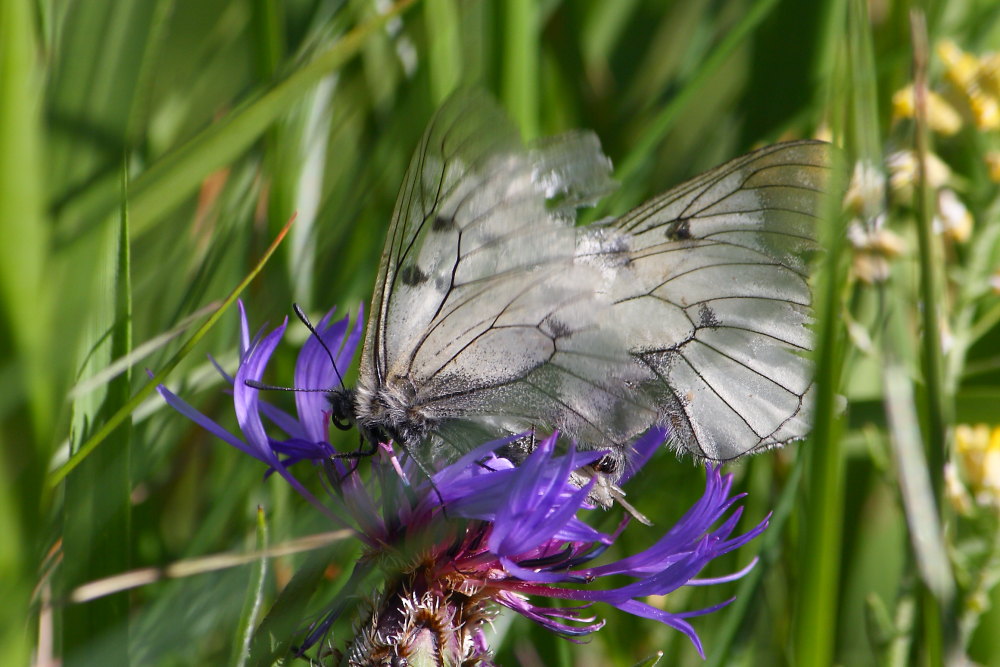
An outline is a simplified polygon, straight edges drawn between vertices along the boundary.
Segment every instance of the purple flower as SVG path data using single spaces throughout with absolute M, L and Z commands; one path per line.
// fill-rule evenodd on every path
M 604 451 L 557 451 L 555 434 L 542 440 L 519 466 L 496 453 L 516 437 L 484 444 L 426 478 L 408 457 L 397 457 L 387 442 L 370 458 L 371 474 L 366 481 L 352 462 L 330 457 L 334 451 L 328 441 L 329 405 L 321 392 L 296 393 L 296 417 L 263 402 L 246 380 L 259 380 L 286 326 L 251 340 L 242 306 L 241 366 L 232 381 L 237 418 L 244 438 L 230 434 L 161 386 L 160 391 L 169 404 L 225 441 L 265 463 L 331 519 L 352 528 L 369 549 L 354 574 L 382 569 L 386 582 L 345 654 L 346 658 L 412 657 L 429 645 L 469 664 L 488 662 L 488 649 L 482 628 L 492 617 L 496 602 L 569 639 L 586 635 L 604 626 L 590 610 L 596 602 L 663 623 L 685 633 L 704 657 L 702 645 L 688 618 L 712 612 L 730 602 L 691 612 L 669 613 L 643 602 L 647 596 L 668 594 L 682 586 L 721 583 L 740 578 L 754 565 L 728 576 L 710 580 L 694 579 L 710 560 L 747 543 L 766 528 L 767 518 L 745 534 L 732 536 L 743 509 L 734 506 L 742 495 L 730 496 L 732 477 L 708 466 L 705 494 L 664 536 L 647 549 L 609 563 L 594 564 L 630 521 L 627 515 L 611 535 L 594 529 L 580 518 L 596 510 L 587 500 L 593 481 L 580 487 L 578 470 L 591 470 Z M 310 338 L 301 351 L 295 370 L 295 386 L 306 388 L 334 387 L 339 380 L 320 342 Z M 332 311 L 316 327 L 327 347 L 335 353 L 338 370 L 346 368 L 362 331 L 344 319 L 330 325 Z M 327 504 L 318 500 L 289 472 L 289 464 L 308 460 L 321 467 L 332 493 Z M 307 630 L 300 652 L 319 642 L 345 608 L 339 605 Z M 634 443 L 636 468 L 664 441 L 665 432 L 655 429 Z M 552 598 L 580 603 L 570 607 L 549 607 L 536 603 L 533 598 Z M 267 435 L 262 416 L 285 433 L 284 439 Z M 618 586 L 603 583 L 612 575 L 624 575 L 632 581 Z

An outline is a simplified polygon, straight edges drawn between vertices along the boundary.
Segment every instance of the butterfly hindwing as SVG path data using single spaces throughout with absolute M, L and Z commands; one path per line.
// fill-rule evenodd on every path
M 813 342 L 808 327 L 810 302 L 807 257 L 815 248 L 815 224 L 828 170 L 828 145 L 807 141 L 773 145 L 727 163 L 647 202 L 611 224 L 583 231 L 585 252 L 598 264 L 614 256 L 617 269 L 610 284 L 614 325 L 626 328 L 630 353 L 650 373 L 642 386 L 658 407 L 660 421 L 670 428 L 674 445 L 711 460 L 725 460 L 805 436 L 808 426 L 812 367 L 807 355 Z

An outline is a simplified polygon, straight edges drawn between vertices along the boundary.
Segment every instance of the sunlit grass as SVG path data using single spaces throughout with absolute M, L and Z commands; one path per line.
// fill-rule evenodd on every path
M 131 410 L 132 399 L 184 349 L 167 382 L 173 390 L 226 425 L 235 421 L 206 353 L 235 370 L 236 314 L 230 309 L 187 350 L 188 333 L 156 344 L 136 366 L 70 398 L 70 388 L 231 293 L 252 271 L 288 220 L 297 216 L 288 237 L 243 294 L 256 326 L 279 323 L 296 300 L 312 315 L 335 305 L 354 314 L 369 297 L 385 232 L 409 156 L 434 108 L 457 85 L 491 89 L 529 138 L 581 126 L 598 132 L 622 185 L 595 215 L 619 214 L 669 186 L 757 145 L 788 138 L 826 136 L 843 148 L 845 184 L 858 160 L 884 171 L 886 157 L 915 146 L 914 131 L 923 128 L 928 152 L 949 168 L 941 180 L 895 174 L 886 195 L 840 218 L 840 203 L 831 200 L 816 280 L 819 403 L 816 434 L 805 442 L 731 465 L 747 498 L 746 525 L 775 511 L 755 572 L 730 590 L 738 599 L 728 610 L 694 620 L 711 664 L 943 664 L 960 650 L 982 665 L 1000 663 L 996 581 L 1000 573 L 995 481 L 988 481 L 989 440 L 965 438 L 953 454 L 956 424 L 1000 424 L 1000 184 L 1000 99 L 1000 64 L 987 65 L 987 53 L 1000 50 L 1000 9 L 990 0 L 955 1 L 928 15 L 928 84 L 956 113 L 954 132 L 932 110 L 924 128 L 892 96 L 914 80 L 911 19 L 906 3 L 622 0 L 551 1 L 269 2 L 254 0 L 42 3 L 0 2 L 0 439 L 5 464 L 0 475 L 0 654 L 8 665 L 59 654 L 66 664 L 222 664 L 236 661 L 252 619 L 274 629 L 275 642 L 292 642 L 297 623 L 331 603 L 359 553 L 349 542 L 219 572 L 169 579 L 81 606 L 65 602 L 74 587 L 108 575 L 223 552 L 247 552 L 265 543 L 256 507 L 263 506 L 268 546 L 331 529 L 299 497 L 153 399 Z M 662 649 L 666 664 L 701 664 L 685 638 L 655 623 L 600 609 L 609 622 L 587 645 L 575 646 L 516 619 L 495 624 L 500 664 L 634 664 Z M 670 525 L 703 487 L 698 469 L 664 453 L 630 484 L 630 498 L 660 526 Z M 674 610 L 718 603 L 718 590 L 689 589 L 662 602 Z M 937 207 L 947 189 L 965 208 L 972 226 L 942 224 Z M 719 560 L 703 577 L 734 571 L 754 557 L 749 548 Z M 926 534 L 945 546 L 946 567 L 927 568 Z M 282 349 L 274 362 L 274 381 L 290 379 L 295 350 Z M 946 484 L 945 463 L 965 485 Z M 352 632 L 347 620 L 333 628 L 338 638 Z M 631 529 L 622 542 L 654 537 Z M 955 600 L 942 600 L 941 575 Z M 97 433 L 95 449 L 78 452 Z

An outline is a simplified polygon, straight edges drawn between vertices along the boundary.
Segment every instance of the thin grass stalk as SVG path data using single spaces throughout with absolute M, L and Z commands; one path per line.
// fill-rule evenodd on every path
M 502 97 L 505 107 L 525 139 L 529 141 L 539 136 L 538 92 L 539 88 L 539 10 L 534 0 L 511 0 L 503 5 L 504 18 L 502 74 Z
M 108 434 L 104 447 L 66 479 L 62 520 L 62 566 L 59 573 L 65 589 L 125 571 L 130 567 L 131 525 L 131 452 L 132 422 L 126 417 Z M 127 161 L 123 160 L 120 175 L 122 192 L 120 217 L 116 224 L 109 221 L 95 259 L 97 267 L 97 292 L 82 341 L 86 355 L 83 365 L 87 370 L 103 367 L 112 359 L 130 355 L 132 343 L 131 259 L 127 203 Z M 84 605 L 71 606 L 63 610 L 61 646 L 65 665 L 87 665 L 99 663 L 129 665 L 130 616 L 128 595 L 118 594 Z M 76 447 L 128 401 L 131 389 L 131 371 L 127 370 L 107 383 L 105 393 L 93 392 L 74 400 L 71 448 Z M 94 549 L 95 544 L 115 546 L 108 549 Z
M 20 431 L 0 432 L 0 520 L 6 528 L 0 547 L 0 599 L 4 600 L 0 618 L 0 653 L 7 664 L 26 664 L 32 652 L 32 637 L 25 622 L 34 617 L 29 608 L 36 571 L 49 494 L 41 484 L 50 455 L 56 394 L 50 353 L 52 301 L 47 286 L 49 232 L 43 202 L 40 73 L 36 58 L 41 51 L 33 18 L 38 5 L 28 0 L 13 0 L 0 3 L 0 238 L 0 337 L 13 348 L 9 356 L 17 361 L 13 385 L 2 390 L 18 397 Z
M 911 15 L 914 65 L 915 123 L 914 144 L 917 157 L 917 168 L 914 207 L 917 227 L 922 333 L 922 367 L 926 388 L 926 409 L 928 434 L 926 441 L 927 455 L 935 496 L 942 499 L 943 468 L 946 457 L 946 430 L 948 424 L 945 388 L 943 382 L 943 363 L 941 329 L 944 316 L 941 300 L 942 287 L 940 250 L 936 245 L 933 227 L 933 194 L 927 178 L 927 156 L 930 150 L 926 116 L 926 101 L 928 92 L 927 73 L 929 54 L 928 40 L 923 14 L 915 10 Z
M 233 651 L 230 662 L 235 667 L 244 667 L 248 660 L 254 631 L 263 606 L 268 569 L 268 560 L 265 554 L 268 544 L 268 527 L 265 513 L 262 507 L 258 506 L 256 517 L 256 527 L 255 550 L 261 554 L 251 567 L 237 633 L 233 646 Z
M 423 0 L 423 11 L 428 47 L 428 65 L 432 100 L 435 106 L 439 106 L 458 85 L 462 78 L 463 58 L 461 50 L 460 32 L 461 18 L 456 0 Z
M 926 437 L 925 444 L 928 470 L 935 504 L 939 511 L 943 509 L 943 472 L 946 459 L 946 432 L 950 410 L 947 405 L 944 382 L 941 325 L 944 315 L 939 297 L 942 290 L 940 255 L 934 243 L 932 194 L 927 175 L 927 156 L 930 150 L 927 121 L 928 71 L 929 49 L 925 17 L 920 10 L 912 10 L 910 15 L 913 52 L 915 118 L 914 146 L 917 158 L 917 167 L 914 209 L 917 225 L 922 335 L 922 367 L 925 384 Z M 929 581 L 922 579 L 923 647 L 925 659 L 933 666 L 948 664 L 951 657 L 957 656 L 959 636 L 954 605 L 954 587 L 950 586 L 934 590 Z
M 843 165 L 835 162 L 818 234 L 824 251 L 822 267 L 818 273 L 814 295 L 816 319 L 816 396 L 813 432 L 804 455 L 808 458 L 803 490 L 805 497 L 801 562 L 803 579 L 796 596 L 793 626 L 793 651 L 796 665 L 822 667 L 833 663 L 838 620 L 844 500 L 844 465 L 841 445 L 843 418 L 838 402 L 846 350 L 845 334 L 841 316 L 844 287 L 847 283 L 847 252 L 846 237 L 838 194 L 843 188 Z M 849 72 L 841 68 L 834 74 L 835 87 L 831 91 L 832 126 L 834 137 L 843 136 L 844 116 L 853 82 L 848 81 Z

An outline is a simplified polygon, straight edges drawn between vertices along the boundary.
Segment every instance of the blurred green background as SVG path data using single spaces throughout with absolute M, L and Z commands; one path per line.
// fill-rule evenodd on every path
M 235 430 L 230 399 L 206 355 L 235 371 L 238 315 L 229 307 L 188 345 L 208 316 L 251 272 L 288 219 L 297 216 L 286 240 L 243 293 L 253 327 L 281 322 L 295 300 L 314 316 L 334 305 L 353 313 L 368 300 L 393 204 L 410 154 L 435 107 L 458 85 L 478 85 L 493 91 L 529 139 L 577 127 L 594 129 L 614 163 L 621 188 L 592 215 L 617 214 L 684 179 L 753 147 L 782 139 L 823 135 L 843 146 L 848 175 L 860 159 L 882 172 L 885 155 L 926 144 L 947 166 L 945 177 L 894 182 L 891 196 L 869 196 L 819 231 L 827 249 L 816 277 L 819 403 L 811 440 L 728 466 L 747 497 L 744 530 L 773 510 L 772 526 L 762 539 L 712 565 L 706 577 L 735 571 L 759 553 L 762 562 L 740 583 L 685 590 L 659 603 L 679 612 L 737 597 L 730 608 L 693 621 L 712 664 L 947 664 L 963 653 L 979 664 L 1000 664 L 996 582 L 1000 575 L 996 504 L 1000 434 L 956 430 L 956 424 L 1000 424 L 1000 328 L 998 258 L 1000 156 L 1000 78 L 1000 6 L 993 0 L 912 3 L 889 0 L 413 0 L 140 0 L 3 0 L 0 4 L 0 356 L 0 649 L 3 664 L 142 665 L 238 664 L 246 598 L 260 576 L 253 565 L 160 581 L 82 605 L 66 602 L 72 588 L 101 577 L 215 553 L 252 551 L 257 540 L 257 505 L 264 507 L 271 545 L 330 528 L 277 478 L 261 483 L 261 467 L 205 434 L 150 394 L 147 372 L 171 371 L 165 380 L 176 393 Z M 654 622 L 598 607 L 608 625 L 582 646 L 551 636 L 520 618 L 497 621 L 497 662 L 506 665 L 632 665 L 663 650 L 663 665 L 701 663 L 684 636 Z M 662 528 L 676 520 L 702 491 L 699 469 L 664 452 L 629 486 L 630 498 Z M 933 103 L 929 128 L 913 120 L 898 92 L 914 79 L 911 11 L 927 16 L 929 86 L 954 115 L 950 126 Z M 293 613 L 300 619 L 324 609 L 359 549 L 342 541 L 321 552 L 324 584 Z M 262 587 L 265 609 L 309 555 L 273 559 Z M 947 188 L 961 204 L 967 234 L 951 233 L 941 193 Z M 280 349 L 270 379 L 289 381 L 295 348 Z M 632 528 L 616 549 L 639 548 L 661 533 Z M 963 53 L 939 48 L 948 39 Z

